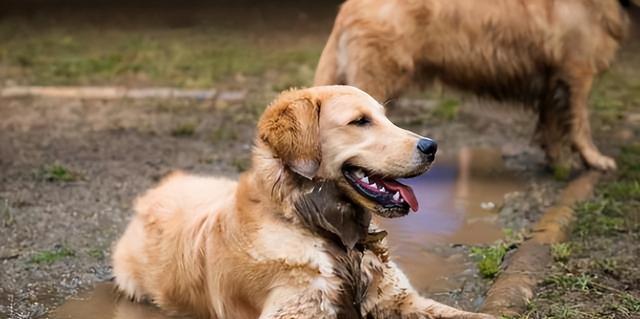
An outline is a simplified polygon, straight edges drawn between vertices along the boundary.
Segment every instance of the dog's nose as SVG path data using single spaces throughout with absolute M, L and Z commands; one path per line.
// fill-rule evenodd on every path
M 437 144 L 435 141 L 428 138 L 424 138 L 424 139 L 419 140 L 417 144 L 417 147 L 419 151 L 427 156 L 429 161 L 433 161 L 435 159 L 435 155 L 437 150 Z

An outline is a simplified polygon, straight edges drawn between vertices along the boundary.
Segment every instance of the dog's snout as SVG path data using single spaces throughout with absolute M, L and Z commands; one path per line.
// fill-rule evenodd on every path
M 437 151 L 437 144 L 434 140 L 427 138 L 423 138 L 418 141 L 417 146 L 418 150 L 422 153 L 427 156 L 429 161 L 433 161 L 435 159 L 435 155 Z

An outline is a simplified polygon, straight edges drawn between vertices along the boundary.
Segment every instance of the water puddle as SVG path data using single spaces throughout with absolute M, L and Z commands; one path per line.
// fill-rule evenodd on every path
M 420 203 L 420 210 L 403 218 L 378 220 L 382 227 L 388 230 L 391 256 L 407 275 L 414 286 L 421 291 L 432 293 L 449 291 L 460 287 L 461 283 L 451 279 L 451 275 L 463 273 L 467 267 L 464 263 L 466 257 L 451 247 L 457 244 L 483 244 L 493 242 L 503 237 L 503 231 L 497 220 L 497 211 L 502 204 L 505 194 L 524 189 L 523 180 L 506 168 L 500 151 L 492 149 L 474 149 L 464 148 L 453 156 L 440 156 L 432 169 L 425 175 L 404 182 L 411 185 Z
M 119 298 L 112 283 L 99 283 L 92 292 L 69 299 L 65 304 L 53 311 L 52 318 L 57 319 L 82 319 L 86 318 L 99 319 L 175 319 L 180 317 L 170 317 L 165 315 L 157 308 L 150 305 L 131 302 L 126 298 Z
M 505 168 L 501 153 L 495 150 L 481 149 L 463 149 L 454 157 L 441 156 L 430 172 L 420 177 L 405 181 L 412 186 L 420 202 L 420 211 L 398 219 L 387 219 L 379 221 L 388 232 L 392 257 L 407 275 L 414 286 L 421 291 L 431 293 L 445 292 L 458 288 L 460 283 L 450 278 L 451 275 L 463 273 L 470 265 L 465 265 L 466 257 L 452 248 L 452 244 L 476 244 L 489 243 L 501 238 L 503 234 L 500 226 L 497 221 L 497 209 L 501 204 L 506 193 L 522 189 L 522 181 Z M 118 298 L 112 283 L 101 283 L 92 291 L 84 295 L 72 298 L 53 312 L 53 319 L 105 318 L 140 319 L 144 318 L 159 319 L 176 318 L 163 315 L 157 308 L 149 305 L 133 303 L 125 298 Z

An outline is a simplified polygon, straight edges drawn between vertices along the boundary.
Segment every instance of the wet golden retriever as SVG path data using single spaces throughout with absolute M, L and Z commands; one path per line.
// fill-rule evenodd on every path
M 384 101 L 397 95 L 412 82 L 427 82 L 437 77 L 445 84 L 501 100 L 523 102 L 537 108 L 539 115 L 536 136 L 551 162 L 559 161 L 568 143 L 577 151 L 590 167 L 603 170 L 615 169 L 615 160 L 601 154 L 592 141 L 587 108 L 587 103 L 594 76 L 607 69 L 628 29 L 628 16 L 617 0 L 350 0 L 342 5 L 331 34 L 321 56 L 314 81 L 314 85 L 345 84 L 356 86 L 370 94 L 379 101 Z
M 326 86 L 282 93 L 266 110 L 259 121 L 251 167 L 237 182 L 225 179 L 174 173 L 137 200 L 135 216 L 114 249 L 113 264 L 116 284 L 123 293 L 137 300 L 148 299 L 167 311 L 193 314 L 201 318 L 494 318 L 487 315 L 464 312 L 419 296 L 399 269 L 389 259 L 384 237 L 386 233 L 371 223 L 371 212 L 386 217 L 402 216 L 419 207 L 411 188 L 394 180 L 400 177 L 411 177 L 425 172 L 433 161 L 437 146 L 433 141 L 395 126 L 387 118 L 381 105 L 361 90 L 346 86 Z

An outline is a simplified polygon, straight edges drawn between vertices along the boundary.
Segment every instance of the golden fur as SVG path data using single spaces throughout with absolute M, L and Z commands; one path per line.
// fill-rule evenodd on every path
M 412 82 L 424 82 L 437 78 L 449 85 L 501 100 L 512 100 L 536 106 L 539 112 L 537 137 L 552 162 L 560 159 L 565 144 L 569 143 L 589 166 L 604 170 L 616 168 L 614 160 L 601 154 L 592 142 L 587 109 L 587 102 L 594 76 L 608 68 L 621 41 L 627 32 L 628 18 L 617 0 L 349 0 L 341 7 L 332 32 L 320 59 L 315 78 L 314 85 L 346 84 L 358 87 L 382 102 L 397 95 Z
M 341 169 L 346 162 L 361 165 L 373 171 L 399 177 L 418 174 L 425 171 L 433 159 L 425 160 L 416 152 L 416 142 L 422 137 L 393 125 L 385 116 L 383 107 L 364 92 L 352 87 L 328 86 L 285 92 L 267 108 L 259 122 L 251 168 L 241 176 L 238 182 L 220 178 L 194 176 L 179 172 L 171 175 L 135 201 L 136 215 L 115 247 L 113 262 L 116 285 L 127 295 L 137 300 L 148 299 L 163 309 L 179 313 L 189 313 L 203 318 L 493 318 L 487 315 L 464 312 L 418 296 L 402 273 L 388 258 L 383 232 L 370 223 L 369 211 L 383 215 L 388 212 L 354 191 L 345 181 Z M 371 121 L 366 127 L 353 125 L 353 121 L 365 116 Z M 317 185 L 323 185 L 317 198 L 300 202 L 308 194 L 318 190 Z M 340 216 L 323 216 L 325 208 L 338 210 Z M 323 193 L 330 183 L 337 184 L 336 190 Z M 361 226 L 365 227 L 361 235 L 350 233 Z

